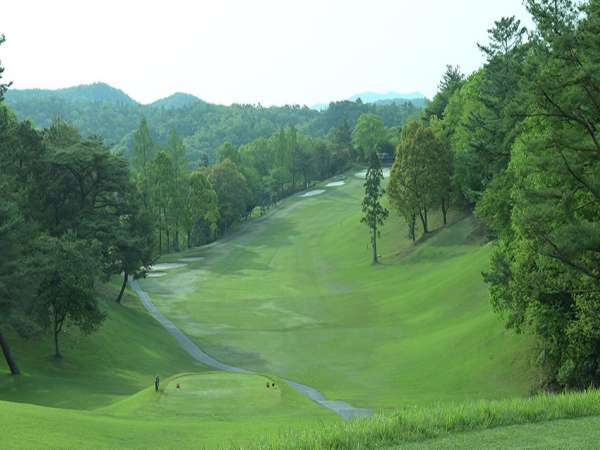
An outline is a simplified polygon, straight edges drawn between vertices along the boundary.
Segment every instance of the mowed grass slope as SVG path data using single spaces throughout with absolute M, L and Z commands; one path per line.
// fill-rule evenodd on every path
M 165 332 L 153 318 L 147 314 L 134 294 L 126 292 L 122 305 L 117 305 L 114 301 L 118 287 L 116 282 L 99 287 L 103 310 L 107 315 L 107 319 L 98 331 L 88 336 L 84 335 L 74 328 L 68 327 L 59 339 L 64 358 L 58 361 L 53 358 L 54 351 L 52 337 L 47 333 L 25 341 L 12 334 L 10 339 L 16 359 L 23 373 L 17 377 L 11 377 L 3 367 L 0 373 L 0 400 L 4 400 L 75 409 L 91 409 L 107 405 L 127 397 L 153 384 L 155 375 L 159 374 L 165 378 L 182 372 L 203 371 L 207 369 L 192 360 L 186 352 L 180 349 L 175 339 Z
M 326 189 L 324 194 L 310 198 L 292 197 L 266 217 L 246 225 L 241 232 L 229 239 L 185 254 L 205 257 L 163 277 L 143 280 L 142 285 L 161 310 L 210 354 L 230 364 L 291 379 L 320 389 L 328 398 L 346 400 L 357 406 L 391 410 L 407 404 L 427 404 L 468 399 L 496 399 L 527 394 L 532 384 L 528 341 L 505 330 L 500 319 L 492 312 L 481 273 L 487 266 L 491 249 L 476 238 L 474 219 L 453 217 L 454 224 L 436 231 L 428 240 L 415 247 L 406 239 L 406 226 L 393 213 L 380 240 L 381 266 L 371 266 L 368 229 L 360 223 L 362 180 L 350 175 L 345 186 Z M 435 212 L 431 214 L 434 228 L 441 219 Z
M 0 415 L 2 426 L 0 448 L 21 449 L 54 448 L 68 449 L 83 448 L 127 448 L 135 449 L 158 448 L 164 449 L 181 448 L 199 449 L 246 446 L 250 442 L 296 429 L 315 429 L 325 423 L 337 420 L 335 416 L 309 401 L 287 386 L 278 383 L 276 388 L 266 388 L 267 377 L 220 373 L 188 374 L 166 380 L 159 394 L 149 388 L 121 402 L 93 411 L 79 411 L 0 401 Z
M 54 360 L 50 336 L 43 336 L 27 341 L 11 336 L 14 352 L 24 374 L 13 378 L 3 370 L 0 376 L 0 449 L 69 448 L 216 448 L 234 442 L 238 445 L 299 427 L 313 428 L 318 425 L 339 420 L 334 414 L 302 396 L 276 378 L 257 375 L 246 375 L 215 372 L 195 362 L 163 328 L 143 309 L 135 295 L 127 293 L 122 307 L 112 302 L 118 288 L 116 283 L 102 287 L 103 305 L 108 316 L 104 326 L 95 334 L 84 336 L 71 329 L 61 337 L 64 359 L 59 361 Z M 155 374 L 160 374 L 162 379 L 160 393 L 154 392 L 153 382 Z M 276 384 L 275 388 L 266 388 L 267 382 Z

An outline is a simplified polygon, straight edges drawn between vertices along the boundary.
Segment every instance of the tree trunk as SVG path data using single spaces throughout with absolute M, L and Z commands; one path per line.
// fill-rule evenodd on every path
M 116 301 L 119 304 L 121 304 L 122 297 L 125 289 L 127 285 L 129 273 L 128 272 L 126 268 L 124 271 L 124 273 L 122 286 L 121 288 L 117 298 Z
M 377 231 L 376 227 L 372 227 L 372 239 L 373 259 L 373 264 L 378 264 L 377 245 Z
M 12 375 L 19 375 L 20 371 L 15 361 L 8 344 L 1 332 L 0 333 L 0 346 L 2 349 L 5 359 L 10 370 Z
M 188 249 L 190 249 L 192 248 L 191 241 L 191 230 L 188 230 L 187 235 L 187 245 Z
M 55 354 L 55 358 L 60 359 L 61 357 L 59 346 L 59 341 L 58 336 L 60 332 L 60 331 L 55 325 L 54 336 Z
M 428 229 L 427 210 L 425 209 L 419 211 L 419 215 L 421 220 L 423 229 L 423 233 L 426 234 L 428 233 Z
M 446 199 L 442 198 L 442 206 L 443 222 L 444 226 L 447 225 L 447 215 L 449 204 L 449 202 L 446 202 Z
M 162 255 L 162 226 L 159 222 L 159 255 Z
M 411 215 L 411 220 L 409 224 L 409 234 L 414 244 L 416 241 L 415 224 L 416 226 L 416 214 L 413 212 Z

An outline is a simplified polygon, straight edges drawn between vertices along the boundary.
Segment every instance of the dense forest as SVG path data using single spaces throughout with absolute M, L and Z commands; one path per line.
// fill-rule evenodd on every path
M 181 136 L 187 149 L 187 156 L 191 165 L 196 165 L 206 157 L 211 162 L 216 161 L 216 147 L 227 141 L 238 146 L 258 138 L 272 135 L 282 127 L 295 126 L 299 131 L 314 137 L 323 137 L 332 129 L 346 119 L 352 128 L 362 113 L 374 113 L 380 115 L 388 127 L 401 125 L 419 112 L 426 103 L 423 98 L 409 101 L 395 100 L 391 102 L 364 103 L 360 100 L 333 102 L 321 112 L 302 106 L 263 107 L 259 105 L 245 105 L 237 104 L 226 106 L 207 103 L 191 95 L 178 93 L 148 105 L 141 105 L 119 90 L 102 83 L 57 90 L 9 90 L 6 94 L 6 102 L 21 121 L 29 118 L 36 127 L 47 128 L 57 117 L 75 126 L 85 136 L 96 135 L 102 137 L 108 145 L 127 157 L 133 146 L 133 135 L 142 118 L 146 119 L 154 140 L 161 145 L 166 144 L 173 129 Z
M 442 80 L 439 91 L 420 119 L 403 126 L 392 171 L 389 192 L 393 208 L 407 219 L 411 239 L 419 232 L 428 234 L 428 215 L 435 209 L 445 217 L 449 204 L 473 210 L 494 243 L 493 256 L 484 277 L 490 288 L 492 306 L 505 318 L 508 327 L 537 336 L 543 388 L 583 388 L 600 385 L 600 0 L 590 0 L 579 6 L 568 0 L 528 0 L 526 4 L 535 24 L 535 30 L 527 30 L 513 17 L 500 19 L 489 32 L 489 42 L 478 46 L 487 60 L 481 69 L 465 78 L 457 68 L 449 67 Z

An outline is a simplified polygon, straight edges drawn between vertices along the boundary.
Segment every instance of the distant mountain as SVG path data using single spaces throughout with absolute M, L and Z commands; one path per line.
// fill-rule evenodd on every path
M 9 103 L 14 103 L 23 100 L 28 101 L 33 98 L 42 99 L 53 99 L 79 103 L 84 102 L 103 102 L 124 105 L 137 105 L 135 101 L 121 90 L 113 87 L 105 83 L 95 83 L 54 90 L 46 89 L 35 89 L 9 90 L 6 95 L 6 98 Z
M 148 106 L 157 108 L 172 109 L 177 109 L 187 107 L 203 101 L 193 95 L 185 93 L 178 92 L 169 96 L 155 101 L 149 104 Z
M 236 145 L 244 144 L 260 137 L 269 137 L 284 126 L 294 126 L 301 132 L 317 137 L 326 136 L 329 131 L 346 120 L 353 127 L 362 113 L 379 113 L 387 127 L 399 126 L 420 113 L 420 106 L 402 102 L 386 104 L 347 101 L 333 103 L 320 112 L 307 107 L 293 106 L 263 107 L 259 105 L 235 104 L 228 106 L 207 103 L 189 94 L 177 93 L 147 105 L 138 103 L 120 90 L 103 83 L 96 83 L 63 89 L 53 90 L 32 89 L 22 90 L 9 89 L 5 97 L 7 106 L 12 109 L 20 120 L 30 119 L 36 127 L 45 128 L 57 117 L 73 124 L 86 136 L 94 135 L 102 137 L 113 150 L 127 156 L 132 147 L 133 135 L 142 117 L 146 118 L 155 141 L 161 146 L 166 143 L 171 132 L 175 130 L 183 137 L 191 164 L 196 165 L 204 154 L 214 161 L 216 148 L 224 142 L 229 141 Z
M 367 103 L 375 103 L 380 101 L 399 100 L 411 100 L 422 99 L 426 98 L 424 95 L 418 92 L 406 93 L 400 93 L 392 91 L 386 93 L 366 92 L 361 93 L 351 96 L 348 100 L 352 101 L 356 101 L 360 98 L 362 102 Z
M 424 95 L 419 92 L 405 93 L 400 93 L 392 91 L 386 93 L 366 92 L 356 94 L 345 100 L 355 102 L 359 99 L 364 103 L 385 105 L 394 104 L 401 104 L 408 101 L 420 108 L 424 107 L 429 101 Z M 311 105 L 311 108 L 320 111 L 327 109 L 329 104 L 324 103 Z

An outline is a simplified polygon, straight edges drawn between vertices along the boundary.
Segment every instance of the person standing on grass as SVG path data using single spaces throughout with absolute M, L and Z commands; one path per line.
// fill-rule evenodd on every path
M 160 379 L 159 375 L 156 375 L 155 380 L 155 392 L 158 392 L 160 383 Z

